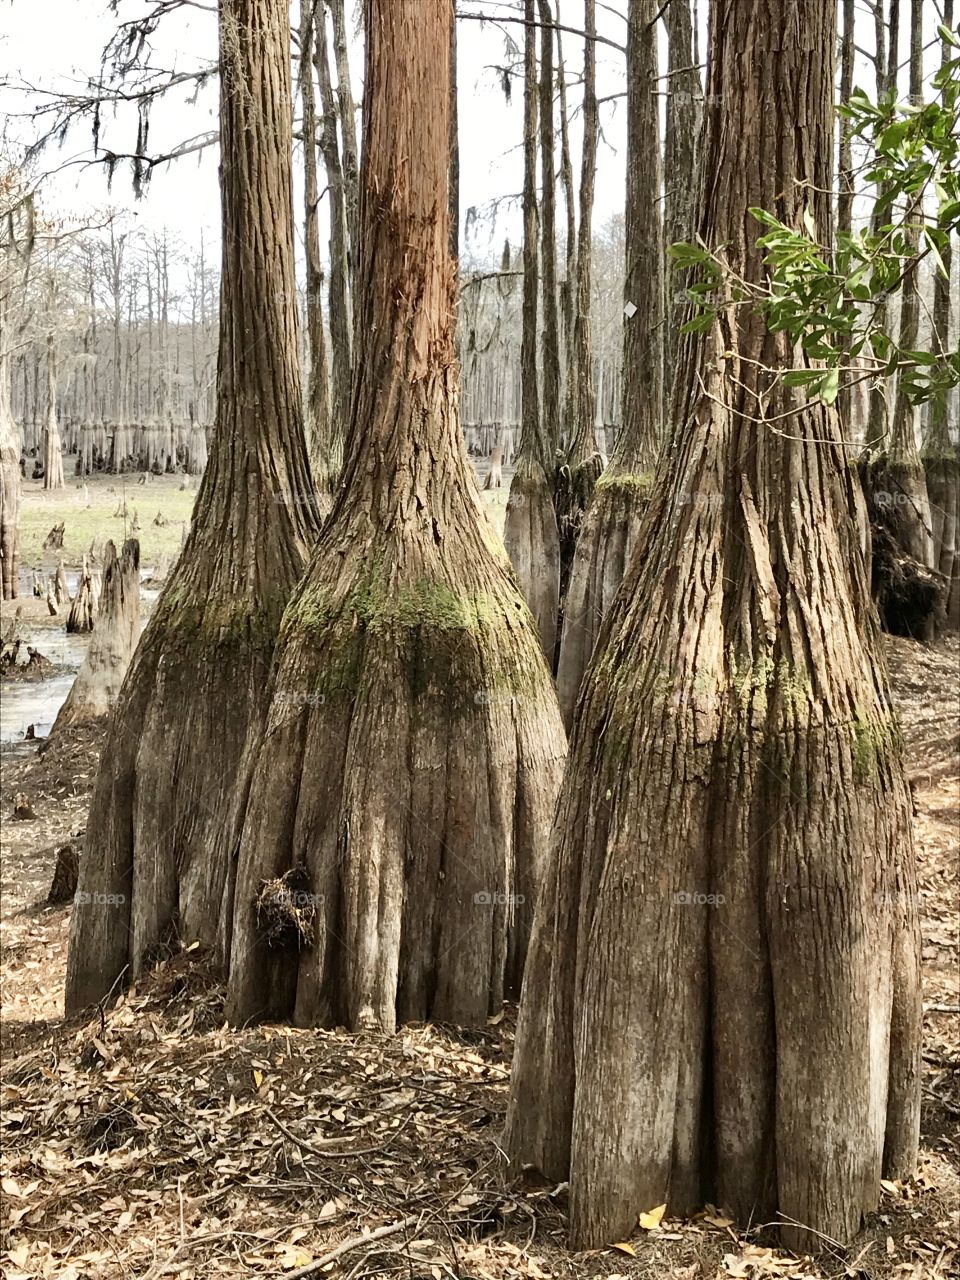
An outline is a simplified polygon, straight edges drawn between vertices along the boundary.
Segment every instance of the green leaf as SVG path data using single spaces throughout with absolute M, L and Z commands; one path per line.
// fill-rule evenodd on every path
M 671 258 L 680 266 L 686 266 L 712 264 L 712 259 L 707 251 L 695 245 L 685 242 L 678 242 L 670 245 L 668 251 Z
M 750 207 L 748 211 L 754 219 L 764 225 L 785 231 L 790 231 L 785 225 L 764 209 L 756 207 Z
M 826 405 L 832 405 L 837 398 L 839 390 L 839 382 L 840 372 L 838 368 L 834 367 L 829 370 L 823 380 L 820 390 L 820 398 Z

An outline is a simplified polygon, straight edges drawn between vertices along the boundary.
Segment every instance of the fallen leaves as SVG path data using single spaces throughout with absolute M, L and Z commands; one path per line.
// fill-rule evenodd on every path
M 640 1212 L 638 1220 L 638 1225 L 642 1230 L 649 1231 L 659 1228 L 666 1210 L 666 1204 L 664 1203 L 646 1212 Z

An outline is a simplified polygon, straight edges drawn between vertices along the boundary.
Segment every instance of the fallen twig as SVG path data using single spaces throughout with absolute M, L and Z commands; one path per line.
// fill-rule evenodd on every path
M 339 1149 L 329 1150 L 324 1147 L 311 1143 L 292 1132 L 269 1108 L 265 1108 L 265 1113 L 282 1134 L 304 1150 L 323 1158 L 345 1158 L 382 1152 L 389 1143 L 384 1143 L 373 1147 L 359 1148 L 348 1150 Z M 389 1136 L 394 1137 L 400 1134 L 407 1125 L 403 1124 Z
M 419 1222 L 419 1215 L 405 1218 L 395 1223 L 386 1225 L 366 1234 L 349 1238 L 319 1258 L 296 1270 L 284 1272 L 285 1280 L 299 1280 L 299 1278 L 314 1274 L 344 1254 L 360 1246 L 398 1233 Z

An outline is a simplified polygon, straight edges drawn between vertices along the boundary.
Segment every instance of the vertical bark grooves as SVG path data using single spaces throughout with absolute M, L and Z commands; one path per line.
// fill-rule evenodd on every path
M 625 252 L 623 366 L 621 429 L 609 465 L 594 490 L 577 541 L 564 602 L 563 627 L 557 670 L 558 694 L 565 724 L 569 727 L 576 697 L 604 616 L 613 601 L 638 536 L 663 429 L 664 281 L 662 220 L 660 216 L 661 166 L 657 96 L 656 5 L 653 0 L 631 0 L 628 10 L 627 72 L 627 167 L 625 213 Z
M 302 105 L 302 130 L 304 153 L 304 234 L 306 269 L 306 319 L 310 365 L 305 401 L 305 427 L 319 502 L 326 508 L 330 505 L 342 462 L 343 422 L 332 422 L 329 398 L 327 360 L 322 308 L 323 269 L 321 265 L 319 235 L 317 161 L 317 132 L 313 56 L 314 35 L 318 6 L 321 20 L 323 16 L 322 0 L 301 0 L 300 42 L 300 93 Z
M 186 544 L 150 619 L 121 690 L 95 785 L 81 875 L 87 905 L 77 904 L 72 917 L 66 995 L 68 1011 L 93 1004 L 149 961 L 152 949 L 173 928 L 191 939 L 215 946 L 227 861 L 219 844 L 248 728 L 262 715 L 270 660 L 283 607 L 300 574 L 318 526 L 302 426 L 294 274 L 291 163 L 292 134 L 288 12 L 284 0 L 220 0 L 220 93 L 222 258 L 216 430 Z M 120 904 L 104 910 L 102 894 L 112 895 Z
M 837 233 L 849 233 L 852 229 L 854 189 L 852 139 L 852 123 L 838 115 L 839 144 L 838 157 Z M 848 104 L 852 93 L 855 58 L 855 0 L 842 0 L 842 26 L 840 50 L 840 105 Z M 845 438 L 852 440 L 855 436 L 852 412 L 854 403 L 852 388 L 848 384 L 840 386 L 839 409 Z
M 316 42 L 315 61 L 319 81 L 323 114 L 320 141 L 327 177 L 330 230 L 330 277 L 328 298 L 332 359 L 332 410 L 335 429 L 344 433 L 350 416 L 353 369 L 353 316 L 351 294 L 352 276 L 347 188 L 337 132 L 337 106 L 334 94 L 325 21 L 316 23 L 315 32 Z
M 542 366 L 543 372 L 542 427 L 548 463 L 552 466 L 560 441 L 560 394 L 559 323 L 557 288 L 556 166 L 554 118 L 554 88 L 556 80 L 554 53 L 554 35 L 549 0 L 538 0 L 538 13 L 541 26 L 539 99 L 539 127 L 541 166 L 541 234 L 543 331 L 542 336 Z
M 897 92 L 897 74 L 899 55 L 899 0 L 887 0 L 889 7 L 889 21 L 884 20 L 885 0 L 875 0 L 875 46 L 873 59 L 876 89 L 878 98 Z M 881 445 L 890 430 L 890 415 L 887 402 L 887 388 L 885 379 L 876 379 L 870 387 L 868 415 L 865 443 L 875 448 Z M 875 303 L 874 316 L 876 326 L 882 331 L 886 328 L 889 307 L 885 298 Z M 890 216 L 875 206 L 871 219 L 871 228 L 875 233 Z M 886 193 L 886 187 L 882 184 L 877 191 L 878 202 Z
M 518 987 L 565 745 L 556 700 L 531 621 L 484 511 L 461 442 L 454 332 L 456 273 L 449 236 L 449 76 L 451 0 L 366 0 L 367 36 L 356 317 L 367 347 L 355 383 L 342 486 L 303 581 L 287 611 L 275 661 L 266 731 L 253 753 L 232 901 L 234 928 L 227 1001 L 231 1019 L 287 1014 L 303 1024 L 394 1025 L 400 1019 L 435 1017 L 476 1024 Z M 263 884 L 290 872 L 309 886 L 310 937 L 284 949 L 269 945 L 255 908 Z
M 21 441 L 13 415 L 11 400 L 11 374 L 10 351 L 4 347 L 4 341 L 0 338 L 0 594 L 3 599 L 16 599 L 19 594 L 19 513 L 21 493 L 20 457 Z M 7 290 L 0 288 L 0 331 L 7 333 L 8 311 Z M 8 259 L 6 253 L 0 261 L 0 268 L 6 271 Z
M 664 14 L 668 43 L 668 89 L 664 149 L 664 245 L 690 241 L 696 228 L 697 190 L 700 176 L 699 153 L 703 108 L 703 93 L 695 52 L 689 0 L 671 0 Z M 666 265 L 666 303 L 667 323 L 664 342 L 665 398 L 669 399 L 675 370 L 680 328 L 686 303 L 682 280 L 668 258 Z
M 782 1215 L 781 1236 L 791 1249 L 816 1248 L 817 1232 L 848 1240 L 877 1200 L 881 1170 L 910 1168 L 918 1149 L 920 1020 L 916 889 L 909 798 L 855 521 L 856 478 L 846 463 L 836 413 L 783 387 L 773 374 L 804 359 L 757 317 L 730 305 L 704 335 L 687 335 L 682 347 L 672 434 L 644 539 L 605 623 L 581 693 L 521 1001 L 506 1146 L 513 1165 L 532 1163 L 571 1184 L 571 1236 L 576 1247 L 597 1247 L 632 1229 L 638 1209 L 662 1203 L 681 1214 L 708 1200 L 729 1206 L 743 1222 Z M 836 7 L 832 0 L 712 0 L 705 201 L 699 233 L 710 246 L 723 245 L 735 272 L 759 282 L 763 269 L 748 208 L 761 205 L 799 228 L 805 206 L 829 235 Z M 762 419 L 767 416 L 791 413 L 789 433 L 774 432 Z
M 521 441 L 517 467 L 512 478 L 504 525 L 504 544 L 537 627 L 546 659 L 552 663 L 555 648 L 559 592 L 559 536 L 548 469 L 554 462 L 547 434 L 548 428 L 541 415 L 537 359 L 538 276 L 538 229 L 536 177 L 538 93 L 536 58 L 535 0 L 525 0 L 524 86 L 523 287 L 521 350 Z

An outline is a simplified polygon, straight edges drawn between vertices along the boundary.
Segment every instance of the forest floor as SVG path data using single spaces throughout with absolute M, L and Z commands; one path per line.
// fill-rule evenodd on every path
M 916 1179 L 884 1187 L 880 1208 L 851 1250 L 829 1249 L 817 1262 L 777 1252 L 762 1229 L 745 1233 L 714 1208 L 689 1221 L 667 1220 L 603 1251 L 573 1254 L 564 1245 L 566 1188 L 532 1180 L 505 1186 L 499 1174 L 498 1140 L 506 1106 L 514 1021 L 511 1007 L 481 1032 L 414 1024 L 392 1037 L 267 1025 L 238 1030 L 224 1026 L 222 989 L 189 944 L 93 1021 L 63 1020 L 62 997 L 70 907 L 45 905 L 57 848 L 82 833 L 100 745 L 95 735 L 43 747 L 25 741 L 4 748 L 1 796 L 2 1067 L 3 1231 L 0 1271 L 7 1280 L 248 1276 L 405 1276 L 410 1280 L 595 1277 L 654 1280 L 796 1277 L 918 1280 L 960 1275 L 960 1108 L 958 1040 L 958 750 L 955 684 L 959 652 L 955 638 L 929 649 L 900 639 L 887 641 L 915 798 L 922 909 L 925 1016 L 922 1155 Z M 10 819 L 16 794 L 28 795 L 36 819 Z

